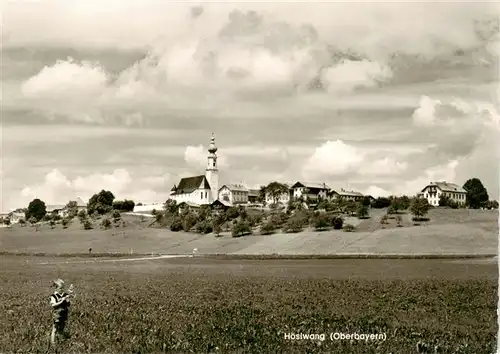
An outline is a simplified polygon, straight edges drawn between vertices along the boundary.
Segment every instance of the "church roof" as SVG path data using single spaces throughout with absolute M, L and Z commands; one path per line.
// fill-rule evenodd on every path
M 183 178 L 182 178 L 177 187 L 174 194 L 188 194 L 193 192 L 199 188 L 202 184 L 203 182 L 203 186 L 201 188 L 207 189 L 211 189 L 209 184 L 207 180 L 204 175 L 200 175 L 198 176 Z

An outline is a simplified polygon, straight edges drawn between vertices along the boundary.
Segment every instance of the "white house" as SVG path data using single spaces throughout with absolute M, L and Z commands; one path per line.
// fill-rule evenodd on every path
M 246 187 L 241 184 L 227 184 L 222 186 L 219 190 L 219 200 L 223 201 L 232 205 L 237 204 L 245 204 L 249 202 L 249 191 Z
M 292 193 L 291 189 L 288 189 L 288 191 L 281 194 L 278 200 L 278 204 L 288 204 L 290 200 L 292 197 Z M 275 200 L 268 191 L 265 192 L 265 196 L 266 204 L 269 205 L 275 203 Z M 288 187 L 292 184 L 290 183 L 282 183 Z
M 458 185 L 453 183 L 449 183 L 445 181 L 441 181 L 439 182 L 431 182 L 421 190 L 421 191 L 418 195 L 427 199 L 427 200 L 430 205 L 437 206 L 439 205 L 439 200 L 442 195 L 448 196 L 451 200 L 456 202 L 461 205 L 465 204 L 467 191 Z
M 311 199 L 326 198 L 330 189 L 325 183 L 302 182 L 298 181 L 291 188 L 293 197 L 296 198 L 306 199 L 309 198 Z
M 202 205 L 211 204 L 218 199 L 219 185 L 219 173 L 217 165 L 217 155 L 216 157 L 217 148 L 215 145 L 215 136 L 212 134 L 211 142 L 208 150 L 209 154 L 207 158 L 207 167 L 204 175 L 200 175 L 181 179 L 179 183 L 172 188 L 170 194 L 170 198 L 174 200 L 179 204 L 183 202 L 198 205 Z

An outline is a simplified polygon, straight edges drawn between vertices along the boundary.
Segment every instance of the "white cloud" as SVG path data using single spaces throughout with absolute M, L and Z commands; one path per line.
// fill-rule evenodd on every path
M 134 178 L 126 169 L 116 169 L 111 174 L 101 173 L 94 173 L 84 176 L 79 176 L 73 179 L 68 178 L 59 169 L 54 169 L 46 174 L 42 183 L 23 187 L 20 194 L 21 200 L 15 201 L 22 205 L 26 204 L 34 198 L 39 198 L 49 204 L 64 204 L 80 195 L 84 200 L 88 200 L 93 194 L 97 193 L 102 189 L 111 191 L 117 199 L 131 198 L 137 200 L 151 200 L 157 198 L 165 198 L 168 196 L 169 184 L 171 176 L 168 173 L 160 176 L 147 176 L 143 178 Z
M 359 173 L 363 175 L 378 176 L 390 175 L 394 175 L 402 172 L 408 169 L 408 162 L 400 162 L 390 157 L 386 157 L 382 159 L 378 159 L 371 161 L 365 161 L 359 168 Z
M 413 195 L 422 190 L 428 184 L 433 181 L 445 181 L 455 183 L 459 183 L 456 181 L 457 171 L 456 171 L 459 164 L 459 160 L 451 160 L 444 164 L 430 167 L 424 171 L 424 172 L 413 179 L 402 183 L 401 185 L 395 185 L 392 191 L 396 195 L 400 194 Z
M 104 89 L 109 78 L 104 69 L 97 64 L 86 62 L 78 63 L 70 58 L 66 61 L 59 60 L 56 64 L 44 68 L 37 74 L 26 81 L 22 86 L 22 91 L 25 96 L 33 98 L 40 98 L 44 99 L 51 98 L 63 98 L 67 100 L 68 96 L 78 98 L 83 95 L 100 95 Z
M 387 197 L 391 195 L 392 194 L 388 191 L 377 186 L 371 186 L 360 192 L 364 195 L 369 195 L 375 198 L 382 197 Z
M 184 153 L 184 159 L 188 165 L 197 168 L 207 168 L 207 162 L 208 150 L 201 145 L 194 146 L 186 146 Z M 217 152 L 217 162 L 219 168 L 224 167 L 228 167 L 228 161 L 223 153 Z
M 434 125 L 436 122 L 436 106 L 442 102 L 438 100 L 434 100 L 427 96 L 422 96 L 419 103 L 419 107 L 416 109 L 412 115 L 413 123 L 417 126 L 429 127 Z
M 316 149 L 314 153 L 306 160 L 302 170 L 303 176 L 307 178 L 318 177 L 326 178 L 351 174 L 357 174 L 369 176 L 383 176 L 396 175 L 406 170 L 409 165 L 405 162 L 398 162 L 393 157 L 375 158 L 369 152 L 345 143 L 339 139 L 335 141 L 328 141 Z

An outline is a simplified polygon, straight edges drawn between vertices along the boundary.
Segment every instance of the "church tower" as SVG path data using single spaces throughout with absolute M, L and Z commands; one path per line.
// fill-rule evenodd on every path
M 215 144 L 215 137 L 213 133 L 212 134 L 210 145 L 208 151 L 209 152 L 207 160 L 207 165 L 206 172 L 205 176 L 210 185 L 211 189 L 212 199 L 211 197 L 210 203 L 218 199 L 219 181 L 219 173 L 217 163 L 217 157 L 216 153 L 218 149 Z

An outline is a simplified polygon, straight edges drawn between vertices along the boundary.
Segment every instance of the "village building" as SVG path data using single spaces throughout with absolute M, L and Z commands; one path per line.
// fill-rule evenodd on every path
M 178 184 L 173 186 L 170 193 L 170 199 L 174 200 L 179 204 L 184 202 L 193 205 L 204 205 L 211 204 L 218 199 L 219 185 L 219 172 L 217 164 L 217 157 L 216 153 L 218 149 L 215 144 L 215 138 L 213 133 L 208 151 L 207 166 L 204 175 L 200 175 L 181 179 Z
M 341 198 L 345 200 L 361 201 L 364 197 L 360 192 L 352 191 L 348 191 L 344 189 L 341 189 L 337 194 L 336 196 Z
M 293 184 L 291 183 L 282 183 L 289 188 L 288 189 L 288 190 L 280 195 L 277 201 L 268 190 L 265 193 L 265 200 L 267 205 L 275 204 L 276 200 L 278 204 L 287 205 L 293 197 L 293 192 L 291 188 L 290 190 L 290 186 Z
M 223 201 L 231 205 L 240 204 L 247 204 L 249 201 L 249 190 L 244 185 L 240 184 L 224 184 L 219 190 L 219 200 Z
M 439 205 L 439 200 L 442 195 L 447 196 L 451 200 L 463 206 L 466 202 L 466 197 L 467 193 L 465 189 L 455 183 L 451 183 L 444 181 L 439 182 L 431 182 L 420 191 L 417 195 L 426 199 L 430 205 L 437 206 Z
M 299 181 L 292 185 L 291 190 L 292 190 L 293 198 L 302 199 L 310 199 L 315 200 L 322 199 L 326 199 L 330 188 L 324 183 L 301 182 Z

